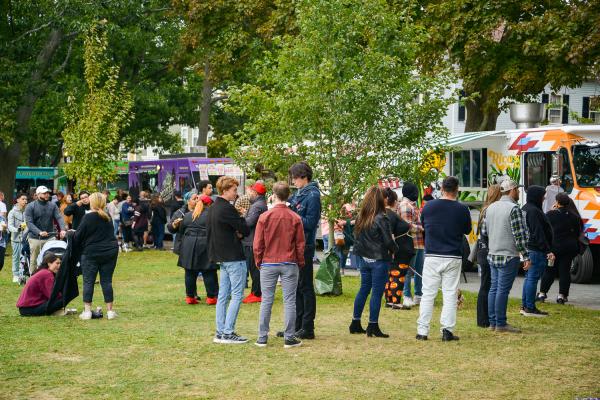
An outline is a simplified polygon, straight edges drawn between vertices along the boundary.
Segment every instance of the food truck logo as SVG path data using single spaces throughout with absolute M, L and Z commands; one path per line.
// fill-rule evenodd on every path
M 583 140 L 584 138 L 570 133 L 566 133 L 561 130 L 551 130 L 547 131 L 543 131 L 525 132 L 520 134 L 509 147 L 509 150 L 517 151 L 517 156 L 524 152 L 542 152 L 555 151 L 559 149 L 562 143 L 564 144 L 577 140 Z
M 573 191 L 570 195 L 576 202 L 584 224 L 584 233 L 590 241 L 590 243 L 596 244 L 600 244 L 600 204 L 595 199 L 594 189 L 585 188 L 581 190 L 575 189 Z

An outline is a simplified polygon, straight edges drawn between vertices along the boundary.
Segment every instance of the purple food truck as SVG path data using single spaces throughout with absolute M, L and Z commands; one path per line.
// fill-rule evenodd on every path
M 161 159 L 150 161 L 133 161 L 129 163 L 128 183 L 131 192 L 147 191 L 159 193 L 164 200 L 172 199 L 174 190 L 178 190 L 184 193 L 196 187 L 201 180 L 210 180 L 214 188 L 218 177 L 226 175 L 236 177 L 240 182 L 239 192 L 244 191 L 245 179 L 245 173 L 228 158 L 215 158 L 188 157 L 182 158 Z

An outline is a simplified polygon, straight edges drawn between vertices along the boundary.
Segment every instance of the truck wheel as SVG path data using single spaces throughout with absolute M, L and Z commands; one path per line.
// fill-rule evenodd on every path
M 590 248 L 588 247 L 583 255 L 579 255 L 574 258 L 571 268 L 571 281 L 574 283 L 588 283 L 591 281 L 594 269 L 592 252 Z

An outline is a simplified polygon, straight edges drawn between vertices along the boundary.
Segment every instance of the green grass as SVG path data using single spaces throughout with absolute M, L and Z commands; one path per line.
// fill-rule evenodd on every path
M 215 308 L 206 305 L 190 306 L 183 302 L 183 271 L 175 265 L 175 258 L 172 254 L 149 251 L 121 256 L 115 276 L 115 306 L 120 315 L 118 320 L 80 321 L 76 316 L 29 318 L 19 317 L 15 305 L 20 289 L 11 283 L 9 259 L 0 277 L 0 398 L 46 399 L 117 398 L 264 399 L 359 399 L 460 399 L 475 398 L 570 399 L 600 395 L 600 312 L 550 304 L 543 306 L 552 316 L 544 319 L 526 319 L 518 315 L 518 303 L 511 300 L 508 319 L 525 332 L 517 335 L 497 334 L 475 327 L 475 296 L 468 293 L 464 308 L 459 311 L 456 333 L 462 338 L 459 342 L 442 343 L 437 336 L 440 307 L 437 303 L 429 342 L 418 342 L 414 339 L 418 309 L 407 311 L 381 310 L 381 328 L 392 336 L 388 340 L 348 334 L 353 301 L 359 282 L 357 277 L 344 277 L 344 295 L 336 298 L 319 297 L 316 324 L 317 340 L 305 342 L 303 347 L 284 350 L 282 340 L 271 337 L 268 348 L 258 348 L 251 343 L 256 339 L 259 304 L 242 305 L 236 330 L 252 339 L 248 345 L 230 346 L 212 344 Z M 279 292 L 274 309 L 272 332 L 282 326 L 282 306 Z M 95 304 L 102 305 L 100 286 L 96 285 Z M 82 310 L 80 297 L 69 305 Z

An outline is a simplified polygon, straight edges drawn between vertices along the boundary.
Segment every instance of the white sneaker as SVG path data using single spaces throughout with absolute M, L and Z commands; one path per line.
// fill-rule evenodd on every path
M 413 299 L 414 306 L 415 305 L 419 305 L 421 301 L 421 296 L 419 296 L 415 295 Z
M 91 320 L 92 318 L 92 314 L 91 310 L 89 311 L 83 311 L 79 316 L 80 319 L 85 320 Z
M 14 283 L 18 283 L 20 282 L 20 278 L 17 276 L 13 276 L 12 282 Z
M 403 306 L 410 307 L 414 306 L 415 303 L 414 303 L 410 297 L 404 297 L 403 302 Z
M 115 319 L 118 315 L 114 310 L 110 310 L 108 311 L 107 312 L 107 318 L 108 320 Z

